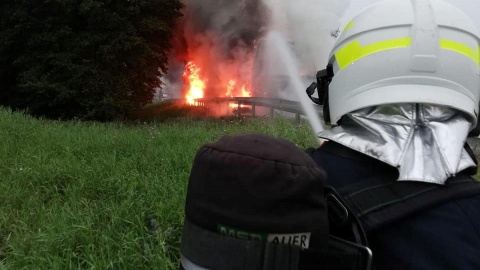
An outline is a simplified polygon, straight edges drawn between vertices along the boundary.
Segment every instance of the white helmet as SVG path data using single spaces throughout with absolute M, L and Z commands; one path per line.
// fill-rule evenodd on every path
M 448 106 L 464 112 L 472 118 L 472 129 L 476 125 L 479 107 L 480 89 L 480 79 L 479 32 L 474 22 L 465 14 L 457 8 L 441 0 L 388 0 L 371 7 L 353 19 L 345 28 L 335 45 L 330 57 L 328 72 L 318 73 L 327 77 L 329 114 L 331 124 L 337 123 L 343 115 L 359 109 L 382 104 L 403 103 L 427 103 Z

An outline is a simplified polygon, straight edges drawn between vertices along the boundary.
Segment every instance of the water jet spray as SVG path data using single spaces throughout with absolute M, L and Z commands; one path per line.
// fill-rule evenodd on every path
M 324 141 L 317 137 L 318 132 L 324 131 L 323 123 L 313 106 L 315 106 L 308 97 L 305 92 L 305 87 L 301 79 L 298 65 L 288 44 L 284 37 L 278 32 L 272 31 L 268 33 L 266 40 L 266 45 L 269 49 L 269 58 L 273 59 L 276 57 L 280 57 L 279 62 L 285 69 L 290 81 L 290 85 L 293 91 L 295 92 L 314 134 L 318 139 L 320 143 Z

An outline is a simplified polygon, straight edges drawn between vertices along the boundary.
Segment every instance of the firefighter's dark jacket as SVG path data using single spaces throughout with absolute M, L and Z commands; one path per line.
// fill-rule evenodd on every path
M 373 252 L 373 270 L 389 269 L 410 270 L 442 269 L 455 270 L 480 270 L 480 193 L 476 191 L 457 196 L 436 204 L 430 204 L 426 207 L 392 222 L 367 230 L 369 244 Z M 327 173 L 327 183 L 337 189 L 357 183 L 369 178 L 382 179 L 386 181 L 394 182 L 398 175 L 397 169 L 386 164 L 341 145 L 333 142 L 327 142 L 319 148 L 309 152 L 312 157 Z M 463 177 L 472 180 L 470 175 L 475 172 L 470 170 L 459 174 L 455 178 Z

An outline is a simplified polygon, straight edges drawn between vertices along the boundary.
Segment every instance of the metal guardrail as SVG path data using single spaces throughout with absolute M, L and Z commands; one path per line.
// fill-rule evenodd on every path
M 292 113 L 295 115 L 295 118 L 298 122 L 301 118 L 301 115 L 305 115 L 303 108 L 300 102 L 288 100 L 260 97 L 233 97 L 229 98 L 221 98 L 199 99 L 195 99 L 195 106 L 208 106 L 209 104 L 228 103 L 237 103 L 237 114 L 241 116 L 241 109 L 242 105 L 248 105 L 252 106 L 251 115 L 256 117 L 256 107 L 264 107 L 270 109 L 270 117 L 273 118 L 276 110 L 281 111 Z M 323 110 L 322 106 L 315 105 L 315 109 L 321 118 L 323 117 Z

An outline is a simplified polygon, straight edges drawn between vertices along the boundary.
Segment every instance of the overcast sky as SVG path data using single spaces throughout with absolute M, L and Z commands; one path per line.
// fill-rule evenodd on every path
M 476 22 L 478 28 L 480 29 L 480 0 L 444 0 L 460 8 L 461 9 Z M 374 3 L 382 1 L 380 0 L 350 0 L 350 6 L 346 11 L 343 17 L 342 22 L 344 24 L 356 14 L 363 10 L 365 8 Z

